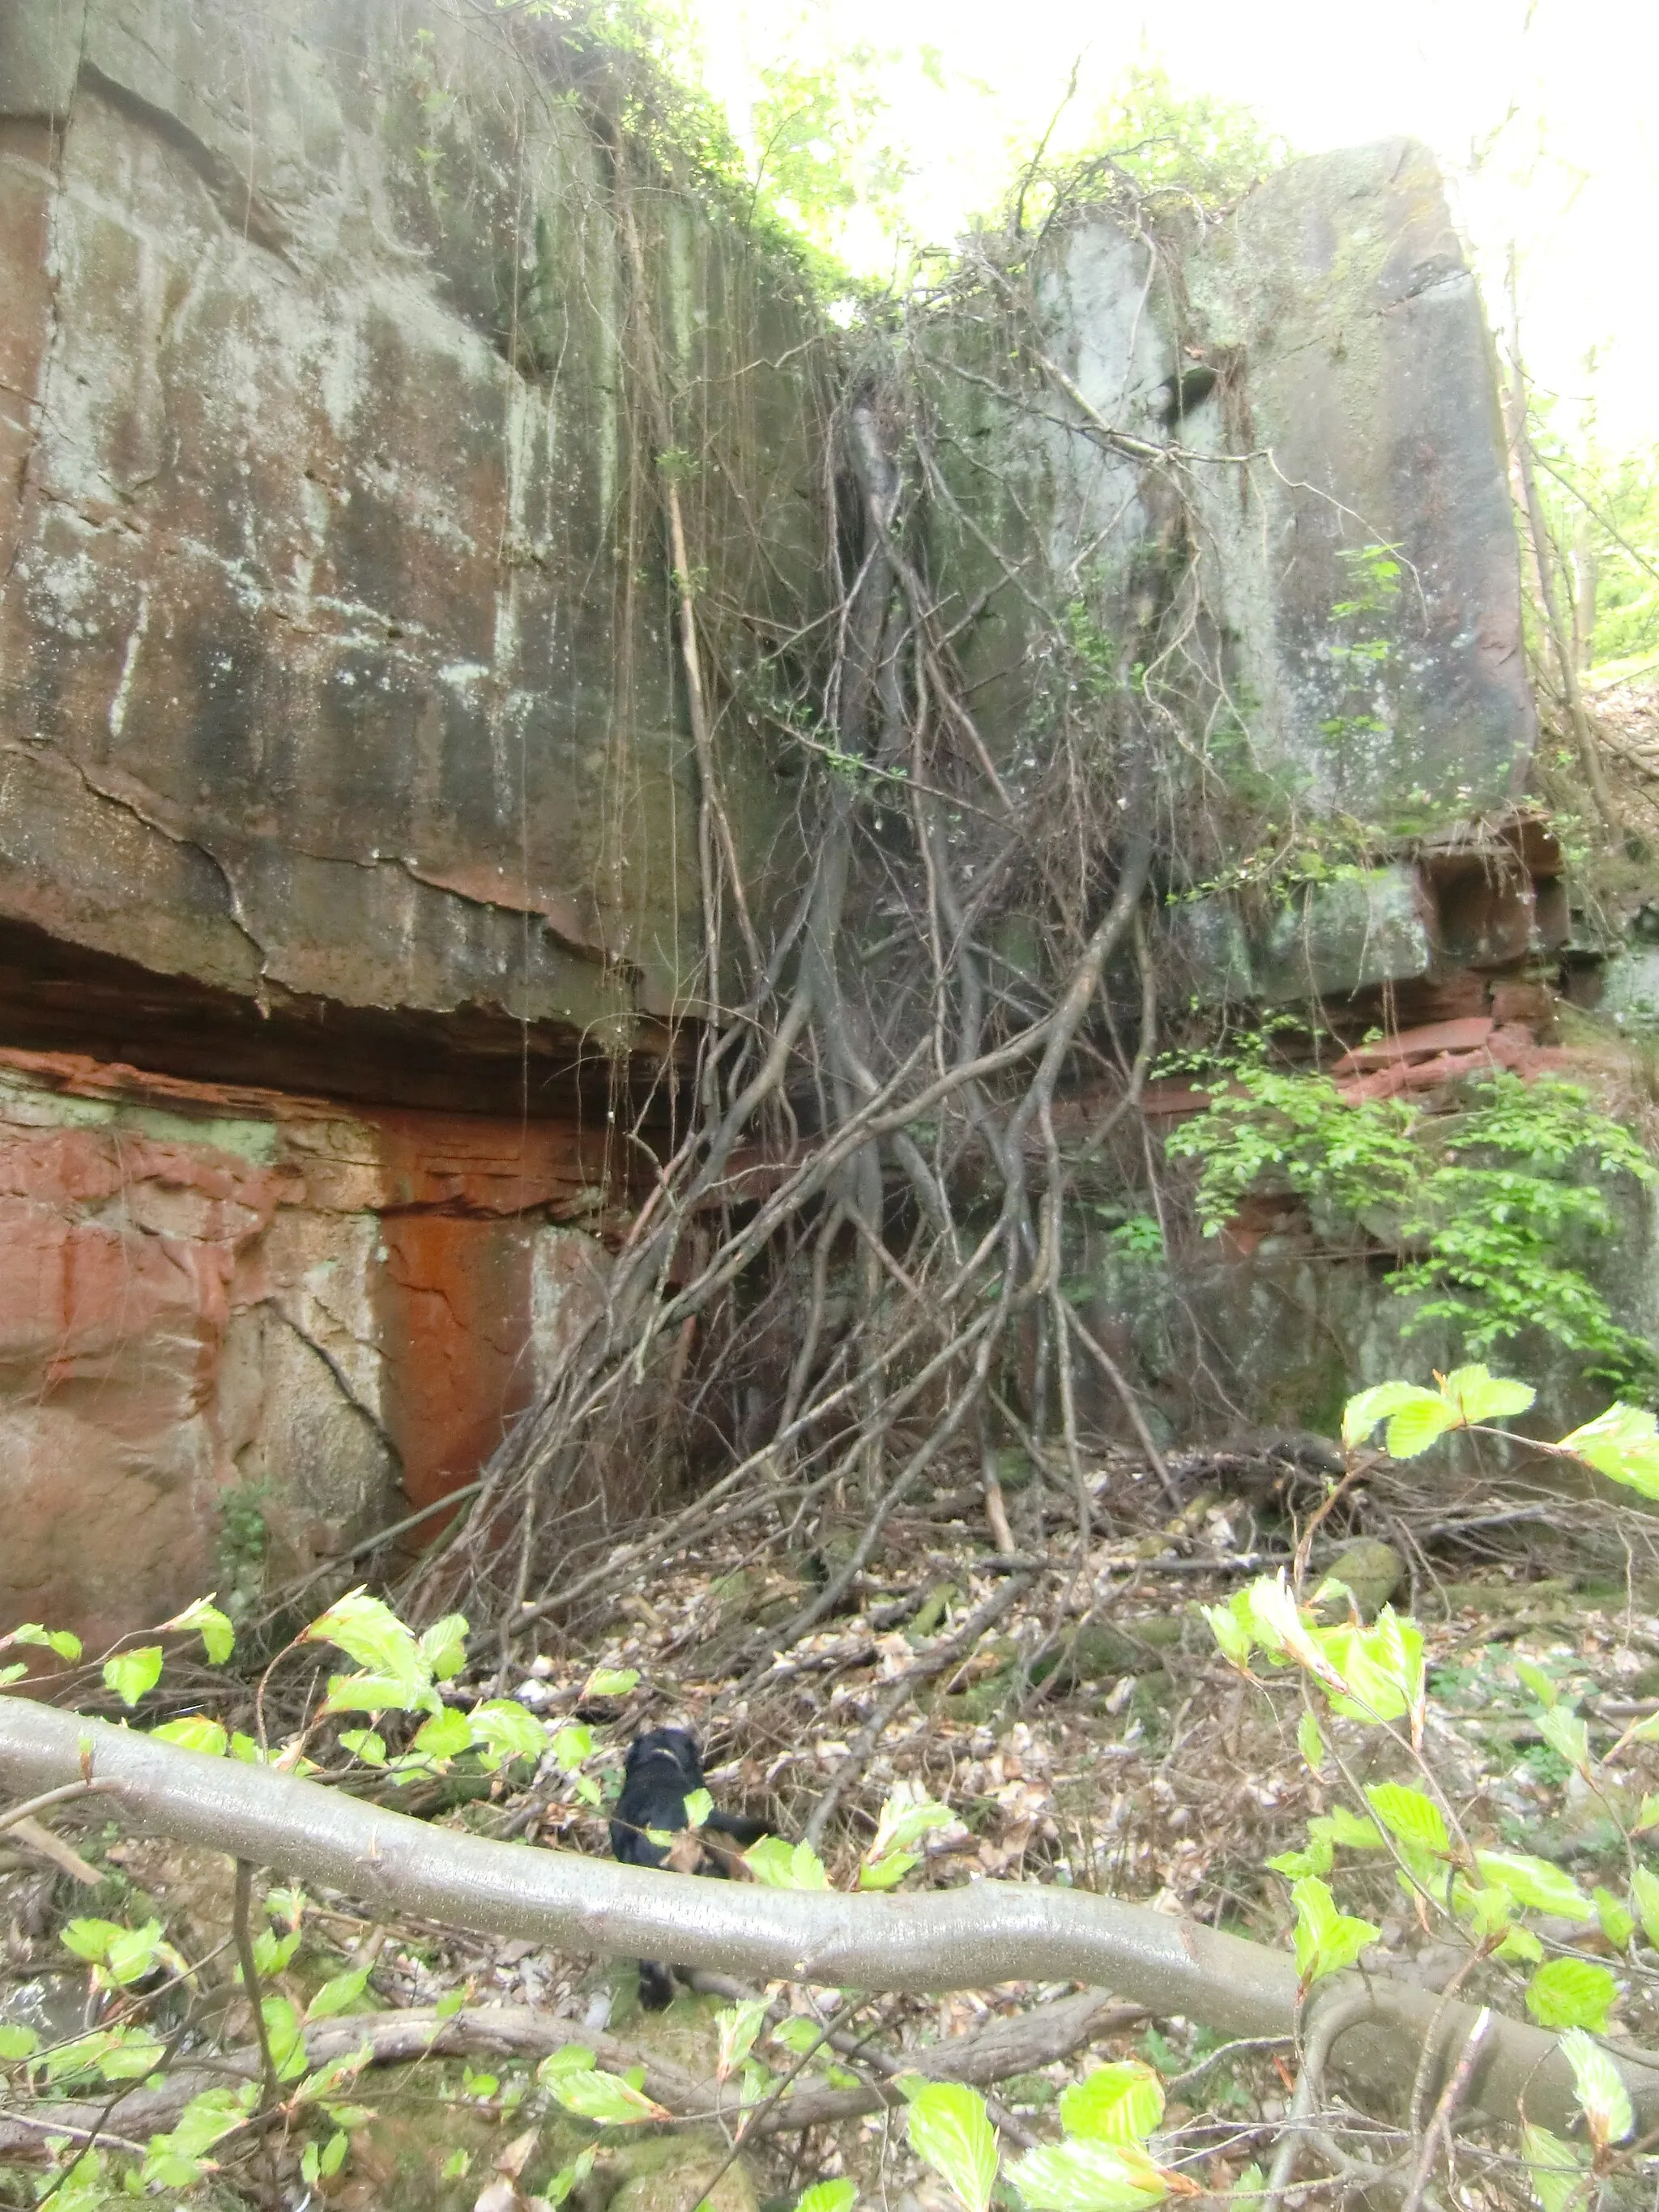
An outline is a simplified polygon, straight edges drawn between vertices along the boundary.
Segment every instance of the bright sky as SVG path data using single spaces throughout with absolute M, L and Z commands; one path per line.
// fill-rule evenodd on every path
M 864 40 L 909 59 L 896 70 L 920 172 L 909 191 L 913 227 L 942 243 L 999 197 L 1011 145 L 1032 144 L 1048 122 L 1080 55 L 1079 91 L 1068 113 L 1081 127 L 1115 77 L 1140 58 L 1163 63 L 1179 92 L 1205 92 L 1249 106 L 1300 150 L 1310 152 L 1404 131 L 1428 141 L 1447 167 L 1461 223 L 1475 243 L 1493 317 L 1502 315 L 1501 276 L 1510 239 L 1521 248 L 1525 343 L 1535 382 L 1570 396 L 1585 392 L 1585 353 L 1596 347 L 1600 437 L 1610 451 L 1659 441 L 1659 3 L 1647 0 L 689 0 L 706 49 L 708 83 L 744 121 L 753 66 L 821 45 L 826 12 L 840 47 Z M 927 46 L 939 49 L 951 84 L 934 94 L 915 71 L 914 58 Z

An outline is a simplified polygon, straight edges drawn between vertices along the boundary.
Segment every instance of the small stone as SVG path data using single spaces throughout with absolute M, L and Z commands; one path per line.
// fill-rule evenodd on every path
M 1322 1579 L 1343 1583 L 1352 1594 L 1353 1601 L 1364 1620 L 1370 1620 L 1398 1589 L 1406 1574 L 1404 1559 L 1394 1547 L 1376 1538 L 1360 1538 L 1348 1547 L 1325 1569 Z M 1346 1602 L 1338 1598 L 1327 1602 L 1326 1611 L 1339 1618 Z

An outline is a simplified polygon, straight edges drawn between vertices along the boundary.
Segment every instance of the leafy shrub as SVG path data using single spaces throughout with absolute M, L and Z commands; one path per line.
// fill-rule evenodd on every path
M 1586 1358 L 1584 1372 L 1647 1395 L 1657 1375 L 1652 1347 L 1621 1325 L 1577 1261 L 1583 1248 L 1611 1233 L 1616 1221 L 1604 1179 L 1621 1174 L 1651 1187 L 1659 1172 L 1631 1132 L 1600 1111 L 1583 1088 L 1550 1079 L 1529 1086 L 1506 1072 L 1477 1086 L 1470 1109 L 1455 1117 L 1432 1116 L 1405 1100 L 1345 1101 L 1327 1076 L 1275 1069 L 1256 1055 L 1237 1060 L 1212 1085 L 1209 1109 L 1166 1139 L 1168 1153 L 1200 1163 L 1196 1201 L 1205 1235 L 1216 1236 L 1254 1191 L 1286 1190 L 1309 1201 L 1319 1225 L 1394 1243 L 1398 1257 L 1387 1286 L 1414 1302 L 1407 1337 L 1436 1322 L 1449 1323 L 1479 1356 L 1535 1327 Z

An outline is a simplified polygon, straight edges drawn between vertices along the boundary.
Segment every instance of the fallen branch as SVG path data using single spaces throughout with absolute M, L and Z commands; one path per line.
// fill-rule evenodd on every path
M 857 1784 L 886 1728 L 923 1682 L 940 1674 L 976 1647 L 980 1640 L 1029 1587 L 1032 1575 L 1016 1573 L 951 1633 L 902 1672 L 880 1698 L 830 1780 L 806 1825 L 804 1840 L 816 1850 L 842 1796 Z
M 742 2085 L 735 2080 L 721 2084 L 693 2075 L 661 2056 L 587 2028 L 578 2021 L 520 2006 L 484 2006 L 442 2015 L 432 2008 L 337 2016 L 306 2029 L 307 2063 L 314 2069 L 368 2049 L 374 2065 L 408 2064 L 430 2056 L 538 2061 L 574 2042 L 592 2050 L 599 2065 L 615 2072 L 643 2066 L 645 2093 L 680 2119 L 738 2118 L 742 2112 Z M 869 2051 L 862 2055 L 894 2077 L 906 2072 L 984 2087 L 1069 2056 L 1081 2045 L 1133 2025 L 1146 2016 L 1141 2008 L 1124 2006 L 1107 1992 L 1091 1990 L 891 2060 Z M 258 2078 L 258 2055 L 251 2050 L 218 2058 L 212 2068 L 182 2067 L 157 2088 L 134 2087 L 119 2100 L 124 2140 L 169 2130 L 194 2096 L 230 2077 Z M 785 2134 L 903 2104 L 902 2094 L 888 2081 L 850 2091 L 813 2087 L 795 2093 L 754 2121 L 749 2132 L 759 2137 Z M 94 2100 L 70 2099 L 42 2103 L 27 2115 L 0 2117 L 0 2156 L 27 2152 L 44 2133 L 88 2136 L 102 2107 Z M 854 2039 L 834 2033 L 828 2039 L 836 2049 Z
M 1228 2035 L 1277 2037 L 1295 2030 L 1297 1972 L 1288 1955 L 1197 1923 L 1077 1890 L 987 1882 L 963 1889 L 874 1896 L 775 1890 L 697 1880 L 437 1829 L 275 1770 L 207 1755 L 9 1695 L 0 1698 L 0 1785 L 29 1796 L 80 1777 L 83 1753 L 133 1826 L 252 1861 L 363 1898 L 380 1918 L 413 1912 L 471 1931 L 614 1955 L 666 1958 L 763 1979 L 784 1978 L 872 1991 L 984 1988 L 1009 1980 L 1065 1979 L 1109 1987 L 1159 2017 L 1183 2014 Z M 1409 1986 L 1354 1978 L 1339 1986 L 1366 1996 L 1367 2021 L 1344 2037 L 1345 2058 L 1364 2075 L 1401 2087 L 1413 2079 L 1426 2045 L 1446 2075 L 1468 2045 L 1477 2010 Z M 1513 2118 L 1523 2095 L 1532 2121 L 1561 2128 L 1577 2110 L 1571 2073 L 1553 2035 L 1512 2020 L 1493 2018 L 1467 2098 L 1494 2118 Z M 1613 2050 L 1643 2131 L 1659 2127 L 1659 2057 Z

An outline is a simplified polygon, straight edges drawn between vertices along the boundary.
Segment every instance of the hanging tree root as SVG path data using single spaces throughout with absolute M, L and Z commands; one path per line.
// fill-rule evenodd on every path
M 1029 1370 L 1032 1433 L 1056 1413 L 1087 1535 L 1075 1358 L 1096 1370 L 1161 1478 L 1167 1474 L 1131 1379 L 1067 1303 L 1065 1205 L 1076 1177 L 1055 1107 L 1082 1080 L 1117 1084 L 1122 1101 L 1094 1131 L 1086 1155 L 1139 1103 L 1158 1029 L 1146 909 L 1175 831 L 1164 730 L 1197 677 L 1204 594 L 1178 489 L 1182 457 L 1138 444 L 1134 460 L 1166 478 L 1162 556 L 1128 610 L 1088 607 L 1079 576 L 992 556 L 1035 619 L 1030 662 L 1046 726 L 1040 755 L 994 760 L 977 725 L 926 557 L 923 501 L 951 501 L 938 459 L 926 350 L 908 342 L 855 375 L 825 435 L 829 617 L 791 637 L 709 596 L 696 442 L 653 326 L 651 204 L 624 189 L 618 212 L 629 345 L 641 374 L 640 447 L 664 461 L 641 481 L 640 513 L 656 510 L 674 581 L 697 787 L 705 1020 L 687 1034 L 690 1070 L 665 1068 L 654 1103 L 672 1108 L 668 1134 L 617 1099 L 618 1139 L 652 1183 L 614 1258 L 604 1297 L 547 1391 L 496 1452 L 467 1515 L 437 1542 L 401 1594 L 416 1620 L 455 1607 L 509 1639 L 554 1612 L 570 1625 L 709 1529 L 763 1536 L 799 1525 L 828 1498 L 863 1517 L 852 1558 L 781 1633 L 784 1649 L 826 1617 L 879 1543 L 887 1516 L 938 1462 L 977 1459 L 1000 1546 L 1014 1547 L 996 1478 L 991 1420 L 1015 1368 Z M 798 830 L 809 864 L 793 911 L 775 923 L 742 880 L 721 766 L 732 719 L 805 759 Z M 639 1503 L 670 1504 L 691 1440 L 726 1469 L 702 1499 L 640 1527 Z M 1109 677 L 1070 681 L 1078 624 L 1116 623 Z M 1042 940 L 1036 969 L 1014 971 L 994 947 L 1006 919 L 1024 916 Z M 635 1526 L 614 1527 L 605 1469 L 626 1452 Z M 1052 382 L 1039 379 L 1028 404 L 1049 412 Z M 1086 444 L 1101 434 L 1086 411 L 1073 428 Z
M 787 1978 L 875 1993 L 985 1987 L 1009 1980 L 1068 1979 L 1105 1989 L 1162 2018 L 1179 2013 L 1232 2036 L 1291 2036 L 1297 2027 L 1297 1970 L 1289 1957 L 1239 1937 L 1080 1891 L 985 1882 L 969 1889 L 870 1897 L 714 1882 L 437 1830 L 270 1768 L 216 1759 L 9 1695 L 0 1698 L 0 1786 L 27 1796 L 86 1778 L 83 1760 L 130 1825 L 356 1895 L 380 1918 L 410 1913 L 483 1936 L 515 1937 L 610 1955 L 665 1957 L 762 1981 Z M 1408 2091 L 1431 2045 L 1447 2076 L 1468 2051 L 1480 2008 L 1416 1989 L 1352 1977 L 1334 1984 L 1322 2002 L 1364 2002 L 1365 2018 L 1345 2027 L 1340 2063 L 1370 2083 Z M 1462 2101 L 1495 2118 L 1516 2117 L 1564 2128 L 1577 2110 L 1571 2071 L 1552 2034 L 1494 2015 L 1470 2067 Z M 1659 2056 L 1611 2051 L 1632 2097 L 1639 2134 L 1659 2127 Z

